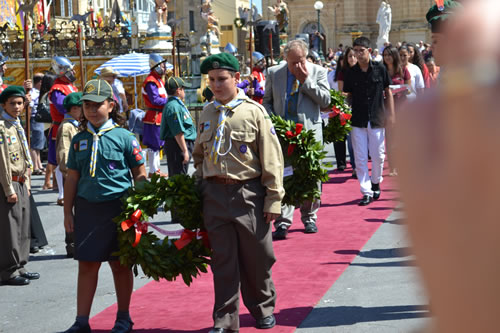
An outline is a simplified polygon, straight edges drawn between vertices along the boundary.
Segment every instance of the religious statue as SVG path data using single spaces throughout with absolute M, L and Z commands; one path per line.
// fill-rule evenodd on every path
M 277 0 L 277 3 L 271 7 L 267 7 L 274 15 L 275 16 L 278 23 L 279 31 L 286 34 L 287 30 L 289 17 L 289 11 L 286 3 L 282 0 Z
M 379 24 L 379 34 L 377 40 L 377 49 L 382 50 L 385 43 L 389 42 L 389 33 L 391 29 L 392 17 L 392 11 L 389 3 L 382 1 L 379 10 L 378 10 L 376 22 Z
M 207 30 L 216 33 L 219 38 L 222 34 L 219 29 L 218 24 L 218 19 L 214 14 L 211 4 L 211 0 L 203 0 L 201 7 L 201 16 L 206 22 L 207 20 Z
M 155 0 L 155 9 L 157 17 L 157 21 L 156 22 L 159 27 L 161 24 L 166 25 L 167 23 L 168 8 L 168 4 L 170 0 Z

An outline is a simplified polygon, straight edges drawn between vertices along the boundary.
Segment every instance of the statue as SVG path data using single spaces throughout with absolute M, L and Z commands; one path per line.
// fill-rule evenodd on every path
M 157 15 L 157 19 L 156 22 L 158 26 L 167 24 L 168 6 L 168 4 L 170 0 L 155 0 L 155 10 Z
M 389 33 L 391 29 L 392 17 L 392 11 L 390 6 L 391 5 L 382 0 L 379 10 L 378 10 L 376 22 L 379 24 L 379 34 L 377 40 L 377 49 L 382 50 L 385 43 L 389 42 Z
M 211 4 L 211 0 L 203 0 L 201 7 L 201 16 L 206 22 L 207 20 L 207 30 L 217 34 L 217 37 L 220 37 L 221 33 L 218 27 L 218 19 L 214 14 Z
M 278 23 L 279 31 L 286 34 L 287 30 L 289 17 L 289 11 L 287 5 L 284 1 L 280 0 L 277 0 L 277 3 L 272 7 L 268 7 L 269 10 L 273 13 L 276 18 L 276 20 Z

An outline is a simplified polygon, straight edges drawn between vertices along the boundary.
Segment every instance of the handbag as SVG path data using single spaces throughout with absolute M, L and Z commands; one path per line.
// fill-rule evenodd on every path
M 50 107 L 48 99 L 48 93 L 45 93 L 40 99 L 37 107 L 37 111 L 34 117 L 34 121 L 41 123 L 50 123 L 52 122 L 52 118 L 50 112 Z

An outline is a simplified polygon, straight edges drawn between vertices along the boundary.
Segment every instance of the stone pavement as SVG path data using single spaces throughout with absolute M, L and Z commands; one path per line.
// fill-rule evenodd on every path
M 419 279 L 418 271 L 411 256 L 400 211 L 395 211 L 368 242 L 352 263 L 324 296 L 297 330 L 298 333 L 352 332 L 417 332 L 430 323 L 427 301 Z M 77 262 L 65 257 L 63 218 L 62 207 L 56 205 L 57 193 L 53 191 L 42 191 L 43 176 L 33 176 L 33 192 L 49 243 L 41 252 L 31 256 L 26 269 L 41 273 L 41 279 L 33 281 L 29 286 L 16 287 L 10 286 L 0 286 L 0 332 L 16 333 L 49 332 L 60 332 L 69 327 L 74 320 L 76 309 L 76 290 Z M 111 272 L 107 264 L 103 264 L 99 276 L 99 281 L 92 309 L 91 317 L 116 302 Z M 166 228 L 178 229 L 178 226 L 171 224 L 169 214 L 159 214 L 153 221 L 159 222 Z M 151 280 L 140 274 L 134 280 L 136 290 Z M 329 160 L 333 161 L 333 153 L 329 144 Z M 166 172 L 166 166 L 162 160 L 162 170 Z

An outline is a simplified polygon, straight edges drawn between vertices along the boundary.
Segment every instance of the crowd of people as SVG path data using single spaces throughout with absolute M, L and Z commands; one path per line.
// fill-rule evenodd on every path
M 303 125 L 306 130 L 313 130 L 317 141 L 322 142 L 323 112 L 328 111 L 331 88 L 343 92 L 352 108 L 352 131 L 345 140 L 334 144 L 338 171 L 345 171 L 348 149 L 353 176 L 359 180 L 361 195 L 359 206 L 365 206 L 382 197 L 382 173 L 387 150 L 391 177 L 398 175 L 398 141 L 394 135 L 397 117 L 427 90 L 436 87 L 444 57 L 439 49 L 439 33 L 447 19 L 442 10 L 451 12 L 461 6 L 454 1 L 445 1 L 445 9 L 431 8 L 427 17 L 433 28 L 433 44 L 404 42 L 384 45 L 382 50 L 371 49 L 372 41 L 365 37 L 358 37 L 351 46 L 329 49 L 325 62 L 309 50 L 309 45 L 301 39 L 292 40 L 285 45 L 282 64 L 266 68 L 264 55 L 254 52 L 254 67 L 247 78 L 241 77 L 239 61 L 232 54 L 224 53 L 209 56 L 201 63 L 201 73 L 208 75 L 209 87 L 203 93 L 207 101 L 197 125 L 183 100 L 190 84 L 179 77 L 162 78 L 166 74 L 165 59 L 158 54 L 150 54 L 151 72 L 144 82 L 142 93 L 147 110 L 142 114 L 130 115 L 129 130 L 125 129 L 127 104 L 123 89 L 117 82 L 118 73 L 111 68 L 103 68 L 99 78 L 88 81 L 81 92 L 76 92 L 74 64 L 64 57 L 55 57 L 52 64 L 53 74 L 37 74 L 22 86 L 1 86 L 0 105 L 3 109 L 0 122 L 0 199 L 0 214 L 3 222 L 0 226 L 0 281 L 7 285 L 27 285 L 41 275 L 26 270 L 30 249 L 30 228 L 37 206 L 30 203 L 30 176 L 45 174 L 44 190 L 57 186 L 59 193 L 58 204 L 63 206 L 67 255 L 78 261 L 77 314 L 75 322 L 66 332 L 90 332 L 89 317 L 101 263 L 108 260 L 114 278 L 118 304 L 117 316 L 112 332 L 131 332 L 133 325 L 129 311 L 133 282 L 132 271 L 111 255 L 118 247 L 115 218 L 121 211 L 121 199 L 131 186 L 155 175 L 162 177 L 188 173 L 188 165 L 192 158 L 202 191 L 204 220 L 213 252 L 211 265 L 214 276 L 215 303 L 213 312 L 214 324 L 211 333 L 237 332 L 239 328 L 239 292 L 260 330 L 275 327 L 274 307 L 277 293 L 270 273 L 275 260 L 272 239 L 286 240 L 295 207 L 282 205 L 284 160 L 279 141 L 268 114 L 274 114 Z M 300 204 L 300 212 L 305 234 L 318 233 L 317 216 L 321 201 L 317 199 Z M 19 116 L 28 104 L 32 107 L 30 148 Z M 45 137 L 36 116 L 47 104 L 52 118 L 49 134 Z M 169 175 L 160 172 L 160 151 L 164 147 Z M 44 169 L 40 152 L 48 145 L 48 161 Z M 6 57 L 0 56 L 1 74 L 5 73 Z M 371 158 L 371 175 L 368 162 Z

